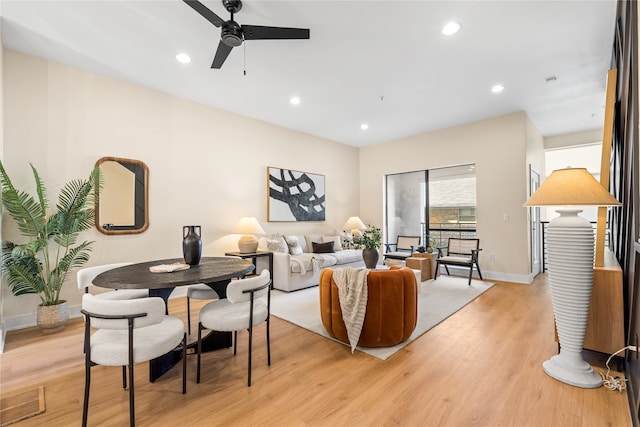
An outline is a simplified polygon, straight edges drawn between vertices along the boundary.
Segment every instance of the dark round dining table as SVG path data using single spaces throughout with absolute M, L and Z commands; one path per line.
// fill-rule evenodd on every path
M 231 279 L 244 276 L 253 271 L 255 267 L 251 261 L 230 257 L 203 257 L 198 264 L 184 270 L 169 272 L 154 273 L 149 270 L 150 267 L 184 262 L 183 258 L 157 260 L 133 264 L 105 271 L 94 278 L 93 285 L 113 289 L 149 289 L 149 297 L 161 297 L 165 302 L 165 307 L 171 293 L 176 287 L 200 283 L 204 283 L 214 289 L 220 298 L 226 298 L 226 288 Z M 181 357 L 181 349 L 177 349 L 149 362 L 149 371 L 150 381 L 153 382 L 177 363 Z M 227 332 L 212 331 L 203 339 L 203 352 L 229 348 L 232 344 L 231 333 Z M 195 353 L 195 342 L 187 345 L 187 354 Z
M 182 258 L 156 260 L 128 265 L 103 272 L 94 278 L 93 284 L 100 287 L 115 289 L 149 289 L 152 296 L 163 296 L 166 292 L 170 293 L 175 287 L 200 283 L 205 283 L 213 287 L 224 298 L 226 285 L 233 278 L 240 277 L 252 272 L 255 267 L 251 261 L 230 257 L 203 257 L 197 265 L 193 265 L 185 270 L 170 272 L 153 273 L 148 269 L 151 267 L 185 262 Z M 223 284 L 222 288 L 216 284 Z M 165 300 L 169 297 L 167 293 Z

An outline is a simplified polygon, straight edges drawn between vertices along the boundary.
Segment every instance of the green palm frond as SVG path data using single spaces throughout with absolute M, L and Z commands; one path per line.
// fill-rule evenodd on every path
M 94 223 L 94 211 L 93 207 L 94 183 L 98 181 L 98 173 L 96 168 L 87 180 L 73 180 L 66 184 L 61 191 L 59 198 L 57 207 L 58 211 L 51 223 L 54 224 L 56 231 L 56 243 L 68 247 L 74 244 L 79 233 L 92 227 Z
M 15 189 L 0 161 L 0 183 L 2 187 L 3 204 L 17 224 L 23 236 L 30 238 L 28 243 L 20 245 L 5 240 L 2 245 L 2 269 L 6 273 L 8 285 L 14 295 L 34 293 L 38 294 L 44 306 L 58 304 L 60 292 L 70 269 L 83 266 L 89 259 L 92 242 L 85 241 L 76 245 L 79 234 L 94 225 L 94 205 L 95 187 L 100 181 L 99 169 L 94 169 L 87 180 L 73 180 L 64 185 L 59 196 L 55 211 L 47 218 L 48 203 L 46 189 L 35 168 L 31 165 L 36 184 L 37 200 L 27 193 Z
M 44 288 L 44 282 L 40 276 L 42 270 L 42 266 L 38 259 L 31 255 L 30 251 L 25 251 L 26 245 L 15 245 L 13 242 L 5 241 L 2 247 L 2 268 L 8 279 L 7 283 L 14 295 L 41 293 Z
M 4 167 L 0 161 L 0 184 L 2 187 L 2 200 L 5 207 L 11 216 L 16 222 L 21 233 L 27 237 L 38 237 L 43 231 L 46 219 L 46 209 L 42 209 L 46 206 L 46 202 L 40 201 L 36 202 L 33 197 L 24 191 L 20 191 L 15 188 Z M 36 172 L 34 176 L 38 186 L 39 178 Z M 43 197 L 45 193 L 41 193 Z
M 37 171 L 31 162 L 30 164 L 36 185 L 36 192 L 38 196 L 38 200 L 40 205 L 40 211 L 45 218 L 48 207 L 48 200 L 46 196 L 46 189 Z
M 57 270 L 61 272 L 65 272 L 74 267 L 79 267 L 83 265 L 89 260 L 91 249 L 92 241 L 85 241 L 75 247 L 71 248 L 65 256 L 59 262 Z

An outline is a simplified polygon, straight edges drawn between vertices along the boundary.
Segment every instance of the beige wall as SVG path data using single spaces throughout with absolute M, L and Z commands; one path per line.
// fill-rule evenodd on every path
M 66 66 L 5 50 L 4 55 L 5 108 L 4 165 L 17 185 L 33 188 L 28 162 L 36 166 L 49 190 L 50 198 L 57 197 L 59 188 L 68 180 L 87 176 L 97 160 L 105 155 L 143 160 L 149 167 L 150 228 L 142 234 L 125 236 L 105 236 L 94 229 L 83 237 L 95 241 L 90 265 L 128 260 L 139 261 L 181 256 L 182 225 L 202 225 L 204 257 L 235 249 L 239 237 L 229 233 L 241 216 L 256 216 L 266 232 L 301 233 L 307 231 L 340 229 L 348 217 L 358 214 L 359 201 L 358 148 L 311 136 Z M 326 175 L 326 222 L 302 223 L 267 223 L 266 218 L 266 166 L 296 169 Z M 37 299 L 33 296 L 14 297 L 3 285 L 4 317 L 35 313 Z M 78 304 L 81 296 L 73 276 L 63 295 L 73 304 Z M 2 222 L 8 238 L 15 238 L 15 227 L 5 215 Z
M 530 131 L 533 144 L 541 145 L 536 150 L 542 150 L 542 138 L 534 135 L 525 113 L 521 112 L 496 118 L 362 148 L 360 152 L 360 215 L 364 221 L 383 226 L 384 175 L 388 174 L 472 163 L 476 163 L 478 236 L 483 250 L 480 256 L 481 270 L 490 278 L 528 283 L 531 279 L 529 270 L 527 210 L 521 206 L 527 199 L 528 173 L 526 153 L 528 144 L 527 136 Z M 494 253 L 494 261 L 489 260 L 490 253 Z M 504 221 L 505 213 L 509 219 Z
M 544 139 L 544 148 L 547 149 L 563 148 L 571 146 L 586 145 L 602 142 L 603 134 L 603 129 L 597 129 L 593 130 L 585 131 L 546 137 Z
M 256 216 L 267 232 L 297 233 L 339 230 L 349 216 L 358 215 L 367 223 L 383 225 L 384 174 L 476 163 L 478 235 L 482 241 L 481 266 L 488 278 L 527 283 L 530 279 L 527 210 L 522 206 L 528 195 L 528 164 L 535 164 L 543 171 L 542 138 L 523 112 L 359 149 L 272 125 L 235 114 L 4 49 L 3 77 L 4 85 L 4 164 L 17 185 L 33 189 L 28 163 L 33 162 L 49 188 L 50 197 L 57 196 L 59 188 L 70 179 L 86 176 L 99 158 L 109 156 L 143 160 L 150 168 L 150 228 L 141 235 L 106 236 L 93 229 L 84 237 L 96 241 L 90 265 L 128 260 L 139 261 L 181 256 L 182 225 L 201 224 L 203 232 L 203 255 L 218 255 L 236 248 L 237 236 L 229 233 L 240 216 Z M 267 223 L 266 218 L 266 166 L 303 170 L 326 176 L 327 221 L 312 223 Z M 3 316 L 13 318 L 16 325 L 32 320 L 38 300 L 33 296 L 13 297 L 5 286 L 2 290 L 4 301 Z M 63 295 L 74 305 L 78 305 L 81 295 L 72 276 Z M 16 239 L 15 225 L 5 215 L 2 221 L 4 238 Z

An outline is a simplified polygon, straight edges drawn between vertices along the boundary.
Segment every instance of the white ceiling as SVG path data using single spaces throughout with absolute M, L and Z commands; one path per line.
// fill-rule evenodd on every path
M 296 1 L 247 0 L 235 20 L 241 24 L 310 28 L 310 40 L 252 40 L 233 50 L 221 70 L 210 69 L 221 31 L 181 1 L 49 1 L 1 0 L 0 7 L 2 42 L 7 48 L 76 67 L 350 145 L 364 146 L 524 110 L 544 136 L 601 128 L 603 123 L 606 72 L 610 63 L 615 20 L 616 1 Z M 452 37 L 441 34 L 441 27 L 450 20 L 459 21 L 462 29 Z M 201 0 L 209 8 L 224 19 L 229 17 L 219 0 Z M 178 64 L 174 56 L 179 52 L 187 52 L 193 59 L 189 65 Z M 498 82 L 506 87 L 501 94 L 492 94 L 489 89 Z M 293 94 L 303 99 L 297 107 L 288 102 Z M 359 126 L 366 121 L 370 128 L 364 132 Z M 553 84 L 544 80 L 555 75 Z

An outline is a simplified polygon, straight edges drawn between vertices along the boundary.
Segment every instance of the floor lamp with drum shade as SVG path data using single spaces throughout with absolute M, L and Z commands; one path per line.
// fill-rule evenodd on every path
M 528 207 L 547 206 L 560 206 L 557 212 L 561 215 L 549 222 L 547 234 L 547 244 L 548 270 L 554 316 L 560 345 L 560 353 L 543 362 L 543 368 L 546 373 L 555 379 L 574 386 L 586 388 L 594 388 L 602 386 L 602 379 L 583 358 L 582 354 L 593 283 L 594 253 L 594 231 L 590 222 L 578 215 L 582 210 L 578 206 L 617 206 L 621 205 L 585 168 L 567 168 L 554 171 L 524 205 Z

